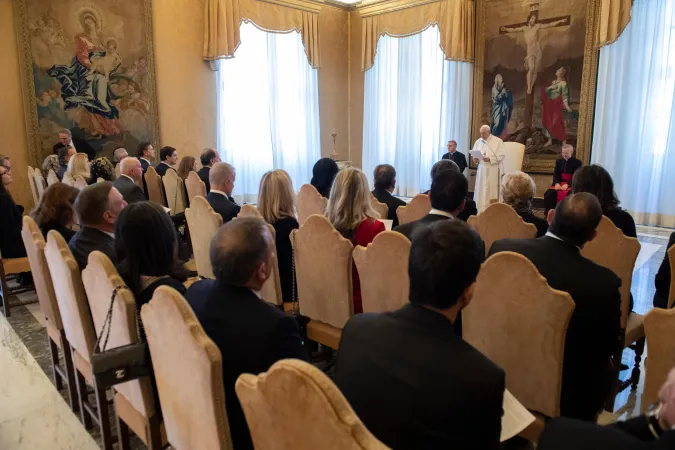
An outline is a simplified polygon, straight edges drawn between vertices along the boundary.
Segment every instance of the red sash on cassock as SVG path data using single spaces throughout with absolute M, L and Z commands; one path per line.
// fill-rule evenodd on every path
M 562 174 L 561 175 L 561 185 L 563 182 L 568 184 L 568 188 L 566 190 L 562 190 L 562 189 L 557 191 L 557 199 L 556 204 L 563 200 L 571 191 L 571 182 L 574 174 L 564 173 Z M 552 186 L 552 189 L 554 189 L 554 186 Z

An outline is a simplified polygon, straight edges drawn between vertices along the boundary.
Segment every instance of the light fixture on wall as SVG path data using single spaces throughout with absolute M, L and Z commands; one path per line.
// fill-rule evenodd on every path
M 335 160 L 336 162 L 338 159 L 338 155 L 336 151 L 336 138 L 338 135 L 336 129 L 333 129 L 331 134 L 329 135 L 332 137 L 333 141 L 333 147 L 332 151 L 330 155 L 331 159 Z

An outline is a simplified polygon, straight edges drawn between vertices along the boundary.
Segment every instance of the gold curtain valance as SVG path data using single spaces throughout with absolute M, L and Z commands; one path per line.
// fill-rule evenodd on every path
M 598 45 L 600 47 L 613 43 L 617 40 L 631 19 L 631 11 L 633 0 L 602 0 L 600 6 Z
M 240 25 L 242 21 L 251 21 L 259 28 L 269 32 L 285 33 L 295 31 L 301 33 L 306 55 L 310 64 L 315 68 L 320 67 L 319 32 L 318 19 L 320 8 L 316 3 L 300 0 L 272 0 L 268 1 L 254 0 L 206 0 L 205 9 L 205 24 L 204 51 L 203 60 L 215 60 L 234 57 L 235 52 L 240 42 Z
M 392 3 L 389 9 L 380 7 L 376 10 L 364 8 L 360 12 L 362 19 L 362 70 L 365 71 L 371 68 L 374 63 L 379 38 L 385 34 L 398 37 L 408 36 L 421 32 L 433 25 L 438 25 L 440 33 L 440 45 L 445 54 L 447 60 L 474 62 L 474 39 L 475 33 L 474 0 L 442 0 L 418 4 L 410 7 L 403 7 L 397 2 Z

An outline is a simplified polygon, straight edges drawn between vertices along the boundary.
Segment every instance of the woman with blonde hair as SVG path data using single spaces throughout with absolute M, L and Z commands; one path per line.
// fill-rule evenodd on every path
M 372 208 L 369 188 L 367 178 L 362 171 L 356 168 L 346 168 L 338 173 L 333 183 L 327 207 L 327 217 L 339 233 L 346 238 L 351 240 L 354 245 L 366 246 L 371 243 L 377 234 L 385 231 L 384 223 L 378 220 L 379 214 Z M 352 264 L 353 298 L 354 313 L 362 313 L 360 282 L 356 266 Z
M 190 172 L 197 172 L 197 167 L 196 158 L 192 156 L 184 156 L 181 160 L 177 172 L 178 176 L 185 181 L 189 175 Z
M 512 207 L 524 222 L 534 224 L 537 229 L 537 237 L 544 236 L 548 229 L 548 224 L 546 220 L 538 217 L 533 213 L 532 204 L 536 191 L 536 186 L 532 178 L 524 172 L 518 171 L 505 174 L 502 181 L 502 194 L 504 203 Z
M 72 156 L 68 162 L 66 173 L 64 175 L 64 180 L 67 178 L 73 182 L 67 184 L 74 184 L 78 176 L 82 176 L 87 184 L 91 184 L 92 183 L 90 171 L 90 166 L 87 154 L 85 153 L 77 153 Z
M 264 219 L 274 227 L 275 231 L 276 248 L 283 302 L 292 302 L 293 275 L 292 271 L 293 263 L 293 252 L 290 237 L 292 230 L 300 228 L 296 218 L 295 203 L 295 194 L 290 176 L 283 170 L 273 170 L 265 173 L 261 180 L 257 207 Z

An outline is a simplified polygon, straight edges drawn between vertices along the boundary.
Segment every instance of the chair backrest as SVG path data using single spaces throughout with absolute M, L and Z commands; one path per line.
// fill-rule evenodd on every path
M 643 414 L 651 404 L 659 400 L 658 395 L 660 388 L 666 380 L 669 372 L 675 365 L 675 331 L 675 309 L 668 309 L 654 308 L 647 313 L 644 318 L 644 324 L 647 347 L 647 358 L 645 362 L 645 382 L 641 405 Z
M 168 170 L 162 180 L 166 197 L 167 207 L 171 209 L 172 214 L 178 214 L 184 212 L 186 203 L 185 192 L 183 185 L 183 181 L 177 174 L 176 170 Z
M 75 186 L 75 180 L 70 172 L 65 172 L 63 176 L 62 182 L 67 185 L 71 186 Z
M 48 186 L 50 186 L 54 184 L 59 182 L 58 176 L 56 174 L 53 169 L 50 169 L 47 176 L 47 182 Z
M 176 450 L 201 449 L 232 449 L 225 401 L 221 354 L 217 346 L 209 339 L 186 300 L 175 289 L 161 285 L 155 292 L 151 301 L 142 307 L 141 314 L 149 346 L 166 433 L 169 442 Z
M 259 211 L 256 206 L 249 204 L 244 204 L 246 205 L 242 205 L 239 213 L 237 217 L 239 218 L 246 217 L 251 217 L 258 218 L 264 221 L 263 217 Z
M 35 169 L 30 166 L 29 165 L 27 169 L 28 179 L 31 191 L 35 206 L 37 206 L 39 201 L 39 199 L 37 191 L 37 187 L 35 183 L 34 174 L 34 170 Z
M 380 215 L 380 219 L 388 219 L 389 209 L 388 205 L 379 202 L 375 196 L 371 193 L 371 202 L 372 206 Z
M 213 279 L 214 278 L 213 271 L 210 259 L 210 242 L 215 233 L 223 223 L 222 216 L 214 211 L 206 199 L 201 196 L 196 196 L 191 200 L 190 207 L 185 210 L 185 215 L 190 232 L 197 271 L 200 276 Z
M 78 175 L 75 179 L 75 181 L 73 185 L 76 188 L 80 190 L 84 189 L 87 185 L 87 183 L 84 178 L 80 175 Z
M 191 171 L 188 176 L 185 182 L 188 194 L 189 203 L 191 204 L 194 197 L 199 196 L 206 197 L 206 187 L 204 182 L 200 178 L 197 173 L 198 172 Z
M 463 339 L 508 373 L 506 387 L 527 408 L 554 418 L 560 414 L 560 400 L 564 349 L 567 327 L 575 306 L 571 296 L 567 293 L 552 289 L 530 261 L 522 255 L 510 252 L 503 252 L 492 256 L 484 264 L 479 274 L 472 301 L 462 312 L 463 328 Z
M 87 267 L 82 271 L 82 279 L 97 336 L 101 333 L 104 322 L 110 306 L 113 289 L 126 285 L 112 263 L 106 255 L 98 251 L 94 251 L 89 255 Z M 110 333 L 106 349 L 110 349 L 140 342 L 138 329 L 135 299 L 131 291 L 127 288 L 118 289 L 115 299 L 110 326 Z M 145 377 L 114 386 L 115 390 L 125 397 L 140 414 L 146 418 L 154 416 L 155 404 L 149 377 Z
M 395 311 L 409 302 L 409 284 L 408 265 L 411 243 L 404 235 L 393 231 L 386 231 L 377 235 L 373 241 L 365 247 L 357 246 L 353 252 L 353 258 L 359 274 L 363 307 L 363 312 L 376 312 Z
M 668 299 L 668 309 L 672 308 L 675 303 L 675 245 L 666 251 L 669 259 L 670 267 L 670 279 L 671 279 L 669 292 Z
M 537 229 L 534 224 L 526 223 L 515 211 L 512 207 L 503 203 L 493 203 L 482 212 L 477 215 L 469 217 L 467 223 L 478 233 L 485 244 L 486 255 L 494 242 L 501 239 L 510 238 L 525 239 L 536 238 Z
M 38 199 L 41 199 L 42 196 L 47 187 L 47 184 L 41 171 L 39 168 L 35 168 L 34 173 L 34 178 L 37 191 L 38 195 Z
M 96 337 L 79 267 L 62 235 L 53 229 L 48 234 L 45 253 L 66 336 L 70 344 L 85 360 L 89 361 L 94 349 Z
M 522 170 L 525 151 L 525 147 L 523 144 L 516 142 L 504 142 L 505 152 L 505 156 L 503 162 L 503 172 L 506 173 L 518 171 Z
M 597 229 L 598 235 L 594 240 L 586 244 L 581 251 L 582 255 L 596 263 L 613 271 L 621 280 L 621 308 L 622 312 L 621 321 L 622 328 L 626 328 L 630 310 L 630 296 L 633 273 L 635 262 L 640 251 L 641 246 L 636 238 L 626 237 L 621 230 L 614 225 L 607 217 L 603 216 Z
M 297 208 L 299 225 L 301 225 L 313 214 L 324 215 L 326 211 L 328 200 L 319 193 L 314 186 L 310 184 L 306 184 L 301 187 L 297 197 Z
M 363 424 L 335 384 L 320 370 L 310 364 L 299 360 L 288 359 L 276 362 L 268 371 L 259 375 L 243 374 L 237 380 L 235 388 L 247 420 L 254 446 L 257 450 L 333 450 L 344 449 L 359 450 L 388 448 L 374 437 Z
M 38 296 L 41 311 L 45 318 L 46 322 L 52 326 L 57 330 L 63 330 L 63 325 L 49 269 L 45 255 L 45 249 L 46 243 L 41 231 L 34 220 L 29 216 L 23 216 L 22 237 L 30 265 L 36 292 Z
M 304 316 L 323 322 L 341 329 L 353 313 L 352 292 L 352 258 L 353 246 L 351 242 L 340 235 L 324 215 L 311 215 L 298 229 L 291 232 L 291 240 L 294 252 L 299 308 Z
M 99 176 L 96 180 L 97 185 L 98 183 L 102 183 L 106 181 L 104 178 L 100 177 Z
M 418 194 L 405 206 L 399 206 L 396 211 L 400 226 L 401 225 L 418 220 L 427 215 L 432 208 L 431 207 L 429 196 L 425 194 Z
M 153 166 L 149 166 L 144 176 L 146 183 L 148 196 L 149 200 L 163 206 L 166 206 L 166 202 L 164 200 L 162 185 L 162 179 L 157 173 Z
M 121 163 L 119 163 L 115 166 L 114 171 L 115 179 L 119 178 L 120 177 L 121 169 Z

